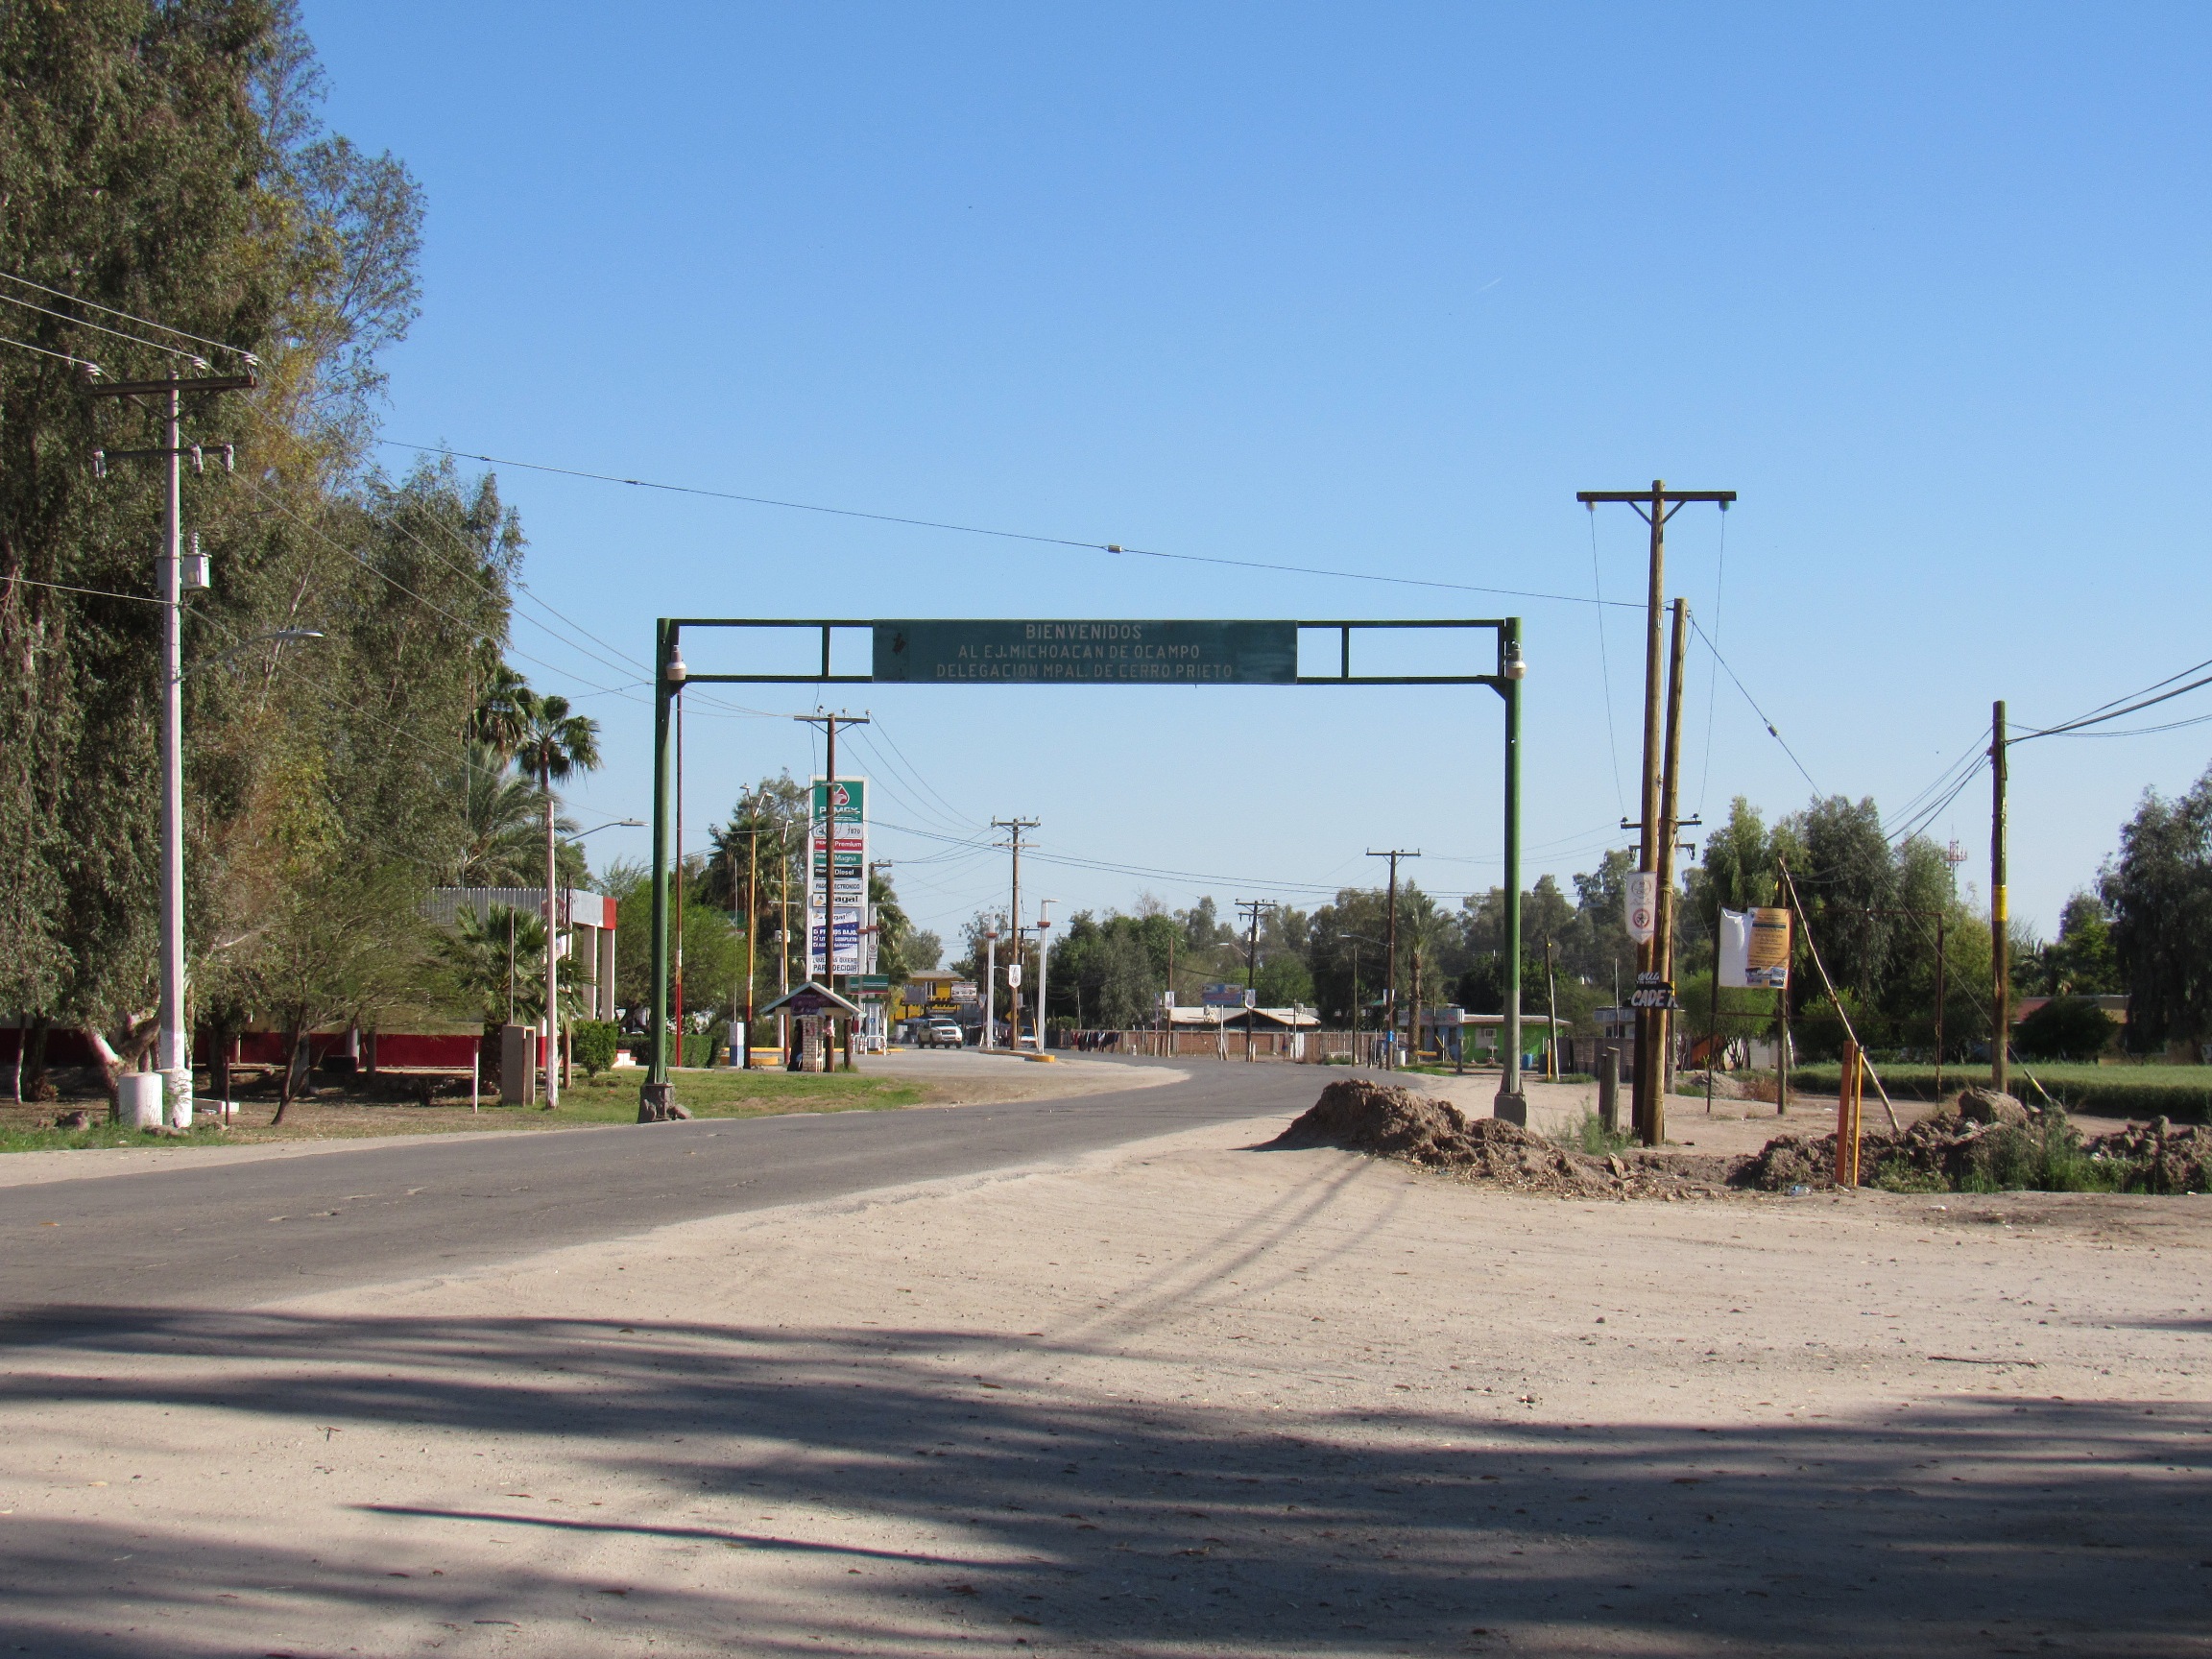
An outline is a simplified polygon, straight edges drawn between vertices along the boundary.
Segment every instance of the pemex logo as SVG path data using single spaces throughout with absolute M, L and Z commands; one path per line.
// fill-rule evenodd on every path
M 839 809 L 852 805 L 851 792 L 843 783 L 833 784 L 830 793 L 832 805 Z

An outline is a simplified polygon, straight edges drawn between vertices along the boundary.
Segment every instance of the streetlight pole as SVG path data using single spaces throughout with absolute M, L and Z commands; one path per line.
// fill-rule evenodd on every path
M 1041 902 L 1037 929 L 1040 959 L 1036 1000 L 1037 1043 L 1038 1051 L 1042 1054 L 1046 1046 L 1046 1022 L 1047 1005 L 1046 998 L 1048 967 L 1048 929 L 1052 925 L 1047 912 L 1056 901 L 1044 898 Z
M 999 934 L 995 926 L 987 926 L 984 935 L 986 947 L 985 980 L 985 1018 L 983 1026 L 981 1046 L 987 1050 L 995 1048 L 996 996 L 996 944 Z
M 1520 618 L 1507 618 L 1499 637 L 1499 687 L 1504 705 L 1503 834 L 1504 978 L 1502 1035 L 1503 1044 L 1501 1088 L 1494 1101 L 1494 1116 L 1526 1127 L 1527 1104 L 1521 1081 L 1521 1009 L 1522 988 L 1520 834 L 1522 684 L 1527 671 L 1520 639 Z
M 1360 1017 L 1361 1009 L 1358 970 L 1360 945 L 1373 945 L 1377 942 L 1367 937 L 1347 934 L 1340 937 L 1353 946 L 1351 956 L 1352 976 L 1351 982 L 1352 1017 L 1352 1061 L 1356 1066 L 1359 1059 L 1358 1039 L 1360 1034 Z

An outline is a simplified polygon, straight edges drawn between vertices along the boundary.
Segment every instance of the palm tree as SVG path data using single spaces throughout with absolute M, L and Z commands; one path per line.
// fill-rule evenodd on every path
M 515 755 L 517 767 L 536 778 L 543 798 L 546 892 L 545 925 L 548 941 L 558 940 L 558 848 L 556 807 L 552 785 L 575 773 L 598 768 L 597 723 L 589 717 L 571 713 L 566 699 L 554 695 L 534 695 L 524 687 L 516 694 L 521 721 Z M 548 1110 L 558 1103 L 558 1030 L 557 950 L 549 947 L 546 957 L 545 1096 Z
M 534 699 L 524 676 L 502 661 L 493 669 L 469 721 L 467 738 L 493 752 L 501 768 L 522 746 Z
M 469 743 L 465 750 L 463 788 L 465 845 L 453 868 L 452 879 L 461 886 L 526 886 L 536 879 L 535 863 L 541 857 L 541 833 L 543 799 L 535 780 L 508 769 L 508 757 L 487 744 Z M 565 847 L 570 883 L 580 877 L 574 851 Z M 557 830 L 564 834 L 573 834 L 575 822 L 564 817 L 557 819 Z

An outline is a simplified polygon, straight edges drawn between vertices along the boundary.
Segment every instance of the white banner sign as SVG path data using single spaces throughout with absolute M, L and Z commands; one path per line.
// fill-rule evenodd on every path
M 1767 908 L 1739 912 L 1721 909 L 1719 950 L 1719 985 L 1724 989 L 1787 989 L 1790 948 L 1790 917 L 1786 909 Z
M 1658 878 L 1656 874 L 1640 872 L 1627 875 L 1625 892 L 1625 920 L 1627 932 L 1639 944 L 1648 943 L 1655 937 L 1658 896 Z

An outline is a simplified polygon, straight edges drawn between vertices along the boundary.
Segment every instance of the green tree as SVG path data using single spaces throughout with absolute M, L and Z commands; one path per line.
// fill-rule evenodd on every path
M 2016 1029 L 2015 1040 L 2020 1051 L 2032 1058 L 2057 1060 L 2088 1060 L 2104 1050 L 2118 1033 L 2118 1027 L 2096 1001 L 2087 997 L 2055 997 L 2023 1019 Z
M 276 1123 L 283 1122 L 305 1076 L 308 1033 L 320 1026 L 342 1023 L 374 1026 L 424 1008 L 430 936 L 412 902 L 419 891 L 414 873 L 401 865 L 367 871 L 332 864 L 321 868 L 311 879 L 284 886 L 257 927 L 250 950 L 240 952 L 229 973 L 242 998 L 280 1031 L 288 1062 L 281 1076 Z
M 486 744 L 469 743 L 465 751 L 457 790 L 463 797 L 465 839 L 451 872 L 452 882 L 465 886 L 519 887 L 539 884 L 543 876 L 541 828 L 546 800 L 534 780 L 509 770 L 501 757 Z M 579 825 L 571 818 L 557 815 L 562 885 L 580 885 L 586 875 L 584 856 L 571 839 Z
M 187 413 L 194 433 L 240 440 L 239 474 L 191 477 L 186 509 L 219 565 L 216 584 L 185 612 L 188 924 L 193 1002 L 222 1020 L 247 1017 L 242 985 L 274 986 L 275 964 L 333 959 L 310 935 L 369 887 L 412 917 L 402 887 L 447 866 L 462 835 L 453 776 L 464 716 L 506 633 L 505 579 L 519 543 L 488 489 L 468 499 L 445 470 L 424 469 L 397 487 L 361 471 L 381 351 L 414 318 L 421 202 L 404 168 L 324 132 L 317 117 L 321 77 L 293 8 L 282 0 L 87 0 L 82 5 L 0 8 L 0 267 L 53 289 L 11 334 L 100 363 L 116 378 L 155 378 L 180 361 L 164 348 L 95 333 L 73 296 L 228 344 L 202 349 L 228 370 L 255 355 L 260 388 Z M 0 850 L 12 875 L 0 902 L 0 1000 L 136 1046 L 150 1031 L 157 836 L 153 832 L 158 612 L 124 598 L 148 590 L 145 546 L 160 507 L 154 469 L 126 466 L 95 478 L 85 456 L 148 441 L 135 409 L 86 400 L 60 362 L 0 349 L 0 574 L 30 579 L 0 586 Z M 306 653 L 261 649 L 226 667 L 240 643 L 278 627 L 316 627 L 326 637 Z
M 2202 1042 L 2212 1034 L 2212 769 L 2180 796 L 2170 801 L 2151 790 L 2121 832 L 2119 850 L 2101 874 L 2098 892 L 2111 912 L 2110 947 L 2129 998 L 2129 1036 L 2132 1046 Z

